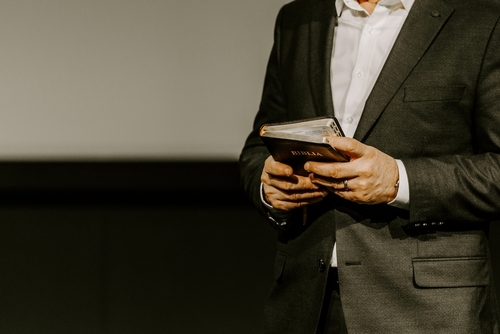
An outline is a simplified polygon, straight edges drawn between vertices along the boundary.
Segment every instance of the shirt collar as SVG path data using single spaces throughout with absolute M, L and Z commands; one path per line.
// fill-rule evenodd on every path
M 401 3 L 404 9 L 408 11 L 410 10 L 413 5 L 415 1 L 416 0 L 380 0 L 379 4 L 385 5 L 388 6 L 394 6 Z M 340 16 L 342 12 L 345 3 L 346 7 L 348 3 L 353 3 L 353 2 L 359 5 L 356 0 L 336 0 L 335 4 L 337 12 L 337 16 Z

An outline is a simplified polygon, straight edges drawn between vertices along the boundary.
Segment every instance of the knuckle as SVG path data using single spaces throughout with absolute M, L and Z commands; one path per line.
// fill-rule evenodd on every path
M 348 141 L 346 144 L 346 149 L 349 151 L 353 151 L 355 150 L 357 145 L 355 141 Z
M 268 170 L 269 172 L 271 162 L 270 161 L 269 159 L 266 159 L 265 163 L 264 161 L 264 166 L 263 171 L 267 172 Z
M 359 191 L 364 191 L 366 190 L 368 186 L 368 182 L 366 180 L 362 179 L 357 182 L 357 189 L 361 190 Z
M 274 193 L 270 192 L 264 191 L 264 196 L 267 201 L 274 206 L 273 203 L 276 202 L 277 198 L 276 200 L 276 195 Z
M 339 176 L 339 169 L 337 165 L 335 164 L 331 164 L 330 169 L 330 176 L 333 178 L 338 178 Z
M 370 198 L 366 195 L 368 194 L 362 194 L 358 196 L 358 201 L 363 202 L 361 203 L 366 203 L 369 199 Z
M 371 169 L 369 165 L 367 164 L 361 164 L 359 167 L 359 173 L 362 175 L 366 176 L 370 174 L 371 173 Z
M 369 204 L 371 203 L 372 199 L 370 193 L 366 192 L 358 192 L 356 195 L 356 202 L 360 203 Z
M 288 209 L 287 208 L 282 202 L 278 202 L 274 204 L 273 203 L 273 208 L 275 208 L 275 209 L 284 211 Z
M 372 168 L 370 163 L 362 162 L 358 160 L 354 164 L 354 166 L 358 174 L 358 175 L 366 177 L 370 175 L 372 172 Z
M 300 178 L 298 184 L 297 182 L 297 186 L 303 189 L 311 189 L 313 186 L 313 184 L 309 178 Z

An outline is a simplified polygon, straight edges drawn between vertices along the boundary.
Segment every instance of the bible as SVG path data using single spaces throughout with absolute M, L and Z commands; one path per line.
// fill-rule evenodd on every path
M 349 161 L 349 157 L 330 146 L 325 137 L 326 136 L 344 136 L 343 132 L 336 118 L 332 117 L 317 118 L 281 123 L 264 124 L 260 129 L 260 136 L 262 140 L 275 160 L 291 166 L 294 170 L 294 174 L 307 175 L 307 172 L 303 168 L 305 162 L 310 161 L 326 162 L 331 161 L 344 162 Z

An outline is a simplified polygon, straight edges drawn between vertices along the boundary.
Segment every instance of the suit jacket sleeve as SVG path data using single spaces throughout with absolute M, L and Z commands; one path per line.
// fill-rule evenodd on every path
M 253 130 L 247 139 L 240 157 L 240 172 L 242 184 L 247 195 L 262 215 L 267 216 L 267 212 L 261 201 L 260 194 L 260 177 L 264 166 L 264 162 L 270 155 L 259 136 L 259 130 L 262 124 L 283 121 L 286 113 L 286 106 L 281 83 L 279 76 L 280 59 L 280 26 L 282 11 L 280 11 L 276 21 L 274 37 L 274 43 L 268 63 L 264 85 L 263 94 L 259 110 L 255 119 Z
M 473 141 L 472 145 L 473 151 L 471 155 L 448 155 L 433 157 L 403 159 L 408 174 L 410 191 L 410 221 L 485 221 L 498 219 L 500 208 L 500 59 L 500 29 L 497 21 L 496 25 L 492 32 L 482 60 L 481 70 L 477 79 L 477 83 L 470 121 Z M 437 140 L 447 141 L 445 132 L 442 138 Z

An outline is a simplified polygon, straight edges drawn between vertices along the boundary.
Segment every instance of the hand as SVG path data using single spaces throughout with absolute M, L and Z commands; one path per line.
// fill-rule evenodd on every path
M 306 171 L 310 172 L 310 178 L 313 183 L 319 185 L 326 187 L 331 191 L 344 199 L 358 203 L 367 204 L 371 204 L 390 203 L 397 195 L 398 189 L 396 185 L 399 179 L 399 171 L 395 159 L 373 147 L 364 144 L 352 138 L 329 136 L 327 139 L 332 147 L 341 152 L 347 154 L 350 158 L 350 162 L 334 162 L 330 163 L 310 162 L 306 163 L 304 167 Z M 344 187 L 347 183 L 347 189 Z
M 270 156 L 265 162 L 264 168 L 261 177 L 265 200 L 276 209 L 286 211 L 298 208 L 321 201 L 324 197 L 328 195 L 329 191 L 325 188 L 312 182 L 310 178 L 293 174 L 293 169 L 289 166 L 276 161 Z

